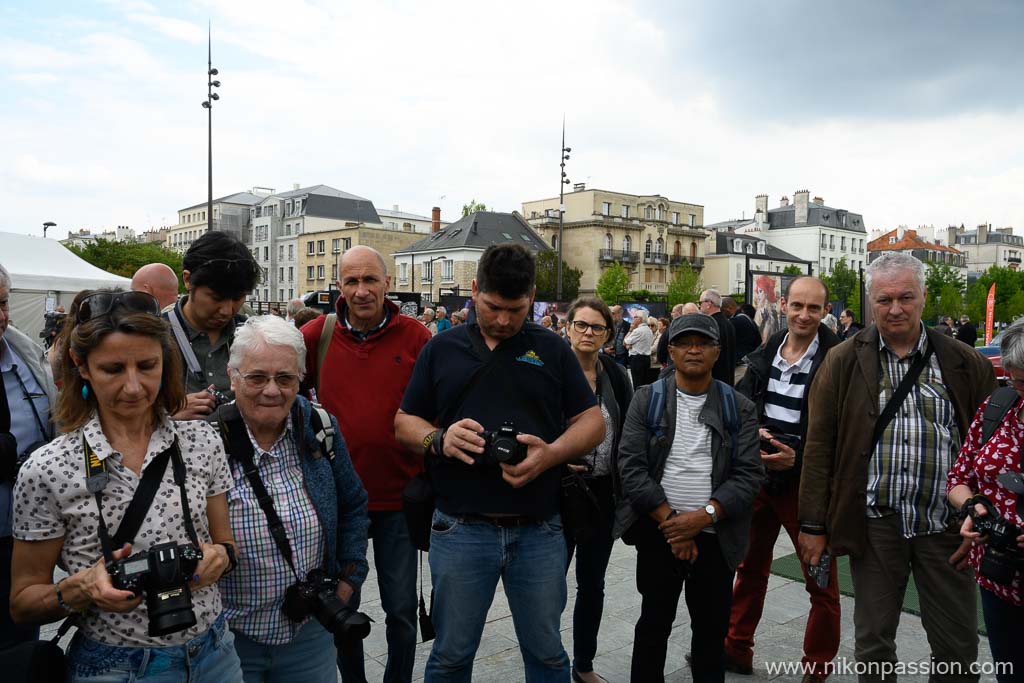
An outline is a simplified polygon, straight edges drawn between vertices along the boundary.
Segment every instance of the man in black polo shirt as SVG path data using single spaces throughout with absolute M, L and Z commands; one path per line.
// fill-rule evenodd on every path
M 430 340 L 420 354 L 395 421 L 397 439 L 404 447 L 427 456 L 438 505 L 432 523 L 430 564 L 434 594 L 433 615 L 436 637 L 426 668 L 425 681 L 471 681 L 474 657 L 498 579 L 503 581 L 529 680 L 568 680 L 570 663 L 560 640 L 559 620 L 566 603 L 566 549 L 559 512 L 560 488 L 559 465 L 588 453 L 604 438 L 604 423 L 593 392 L 568 344 L 527 319 L 535 291 L 535 259 L 526 249 L 513 243 L 490 246 L 482 255 L 472 287 L 474 309 L 468 322 Z M 526 458 L 516 464 L 502 463 L 481 433 L 498 430 L 513 425 Z

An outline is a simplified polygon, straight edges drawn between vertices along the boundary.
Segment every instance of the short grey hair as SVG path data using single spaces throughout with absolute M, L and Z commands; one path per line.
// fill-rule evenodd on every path
M 1004 369 L 1012 368 L 1018 370 L 1024 370 L 1024 316 L 1014 322 L 1002 332 L 1001 343 L 1001 364 Z
M 288 347 L 293 351 L 300 378 L 304 377 L 305 371 L 306 348 L 302 333 L 282 318 L 274 315 L 252 316 L 244 324 L 235 331 L 234 340 L 230 349 L 228 368 L 237 371 L 241 366 L 248 353 L 261 346 L 277 346 Z
M 286 308 L 287 314 L 292 317 L 306 306 L 302 300 L 302 299 L 296 298 L 289 301 Z
M 445 307 L 443 306 L 438 306 L 437 309 L 437 314 L 443 314 L 447 315 L 447 311 Z
M 5 289 L 9 290 L 11 287 L 11 281 L 10 276 L 7 270 L 0 263 L 0 289 Z
M 899 271 L 910 271 L 918 283 L 920 291 L 924 293 L 926 286 L 925 266 L 922 261 L 909 254 L 897 252 L 889 252 L 883 254 L 868 265 L 865 272 L 865 283 L 866 291 L 870 294 L 874 278 L 883 275 L 891 275 Z
M 706 299 L 716 307 L 720 308 L 722 304 L 722 296 L 717 290 L 712 288 L 704 291 L 701 298 Z

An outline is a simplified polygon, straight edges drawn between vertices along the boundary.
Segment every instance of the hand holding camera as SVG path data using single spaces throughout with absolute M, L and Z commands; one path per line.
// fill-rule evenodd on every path
M 191 544 L 180 544 L 169 542 L 155 545 L 148 550 L 115 561 L 106 568 L 114 588 L 132 593 L 136 596 L 145 596 L 149 620 L 148 635 L 155 637 L 162 637 L 194 626 L 198 622 L 192 607 L 192 595 L 189 585 L 203 556 L 203 551 Z
M 1024 530 L 1006 520 L 998 511 L 992 502 L 982 495 L 976 495 L 964 502 L 963 511 L 967 514 L 961 528 L 961 536 L 973 541 L 985 543 L 986 547 L 978 569 L 980 574 L 994 582 L 1005 585 L 1011 584 L 1016 573 L 1024 570 L 1024 551 L 1018 539 L 1024 534 Z

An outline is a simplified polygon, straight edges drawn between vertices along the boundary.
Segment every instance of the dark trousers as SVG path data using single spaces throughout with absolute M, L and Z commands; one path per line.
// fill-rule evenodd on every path
M 1001 683 L 1020 680 L 1024 675 L 1024 624 L 1024 606 L 1017 606 L 1003 600 L 986 589 L 981 589 L 981 599 L 984 618 L 993 662 L 1004 668 L 996 670 L 996 678 Z
M 603 611 L 605 576 L 614 542 L 612 535 L 612 527 L 614 519 L 614 503 L 610 474 L 600 477 L 588 478 L 587 482 L 597 498 L 604 514 L 601 520 L 602 524 L 591 539 L 577 546 L 572 541 L 568 541 L 568 557 L 571 562 L 575 550 L 576 597 L 573 614 L 573 668 L 579 672 L 593 672 L 593 660 L 596 654 L 598 634 Z
M 799 530 L 798 513 L 798 477 L 792 477 L 777 494 L 769 494 L 763 487 L 754 500 L 750 532 L 750 543 L 746 557 L 737 570 L 733 594 L 728 636 L 725 645 L 726 654 L 737 663 L 752 665 L 755 631 L 762 615 L 775 544 L 781 528 L 785 528 L 796 548 Z M 814 665 L 815 674 L 826 675 L 826 664 L 835 658 L 840 644 L 840 607 L 836 563 L 832 562 L 828 588 L 820 588 L 816 582 L 808 576 L 806 564 L 801 563 L 807 592 L 810 599 L 810 611 L 805 628 L 802 663 Z
M 862 556 L 851 557 L 850 566 L 854 589 L 855 658 L 859 662 L 898 662 L 895 640 L 908 579 L 912 572 L 920 600 L 921 620 L 934 661 L 953 663 L 949 671 L 969 672 L 971 663 L 977 661 L 978 649 L 976 598 L 976 584 L 971 570 L 957 570 L 947 562 L 962 540 L 956 530 L 904 539 L 896 514 L 884 517 L 866 519 L 866 542 Z M 931 681 L 978 681 L 978 675 L 969 673 L 932 675 Z M 861 683 L 880 681 L 879 675 L 859 675 Z M 887 683 L 897 680 L 894 674 L 884 678 Z
M 13 543 L 13 537 L 2 537 L 0 541 L 0 650 L 20 643 L 38 639 L 39 635 L 38 627 L 15 624 L 12 619 L 10 613 L 11 567 Z
M 725 564 L 716 534 L 699 533 L 696 538 L 698 557 L 693 564 L 678 561 L 651 519 L 644 519 L 645 531 L 638 533 L 636 582 L 642 597 L 641 613 L 635 629 L 631 674 L 632 683 L 657 683 L 663 681 L 668 639 L 671 633 L 680 594 L 685 584 L 685 597 L 691 625 L 692 680 L 702 683 L 721 683 L 724 679 L 724 640 L 727 633 L 734 572 Z
M 628 368 L 630 372 L 634 388 L 641 386 L 647 383 L 649 378 L 648 375 L 650 367 L 650 359 L 649 355 L 630 355 L 628 359 Z

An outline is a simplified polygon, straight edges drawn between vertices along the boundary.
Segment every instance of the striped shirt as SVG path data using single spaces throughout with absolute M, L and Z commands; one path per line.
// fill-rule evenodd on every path
M 233 487 L 228 493 L 230 523 L 239 547 L 238 565 L 235 571 L 222 578 L 218 584 L 225 604 L 225 613 L 233 630 L 237 630 L 256 642 L 267 645 L 288 644 L 302 625 L 290 621 L 281 611 L 286 590 L 296 579 L 269 532 L 267 520 L 239 463 L 232 460 Z M 318 518 L 306 490 L 292 423 L 290 416 L 285 431 L 269 451 L 261 450 L 250 430 L 248 434 L 254 449 L 254 457 L 264 484 L 285 527 L 298 574 L 304 580 L 309 571 L 324 564 L 325 540 Z
M 866 496 L 868 517 L 875 518 L 895 514 L 899 516 L 903 536 L 907 538 L 942 532 L 949 522 L 949 512 L 945 494 L 946 476 L 955 461 L 960 444 L 954 409 L 943 381 L 937 355 L 933 354 L 905 401 L 884 431 L 873 452 L 869 468 Z M 879 409 L 880 413 L 918 355 L 924 353 L 927 347 L 927 337 L 923 324 L 915 350 L 902 359 L 890 350 L 880 335 L 880 376 Z
M 816 336 L 801 357 L 794 363 L 790 364 L 782 355 L 782 351 L 788 338 L 788 334 L 777 350 L 772 364 L 764 402 L 765 425 L 773 434 L 777 433 L 799 435 L 803 400 L 814 358 L 821 344 Z
M 676 416 L 675 435 L 660 484 L 665 493 L 668 504 L 674 511 L 687 512 L 702 509 L 710 500 L 712 489 L 711 429 L 700 420 L 700 414 L 706 402 L 707 394 L 692 395 L 676 389 Z M 715 531 L 710 524 L 704 531 Z

